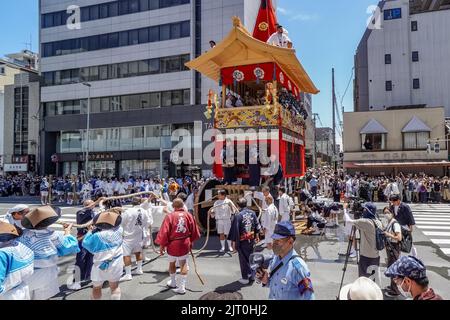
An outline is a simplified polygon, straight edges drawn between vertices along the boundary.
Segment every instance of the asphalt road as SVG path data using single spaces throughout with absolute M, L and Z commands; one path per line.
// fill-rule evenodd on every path
M 247 300 L 265 300 L 268 296 L 268 290 L 255 283 L 251 285 L 242 285 L 237 281 L 240 277 L 238 258 L 237 254 L 233 255 L 226 253 L 221 255 L 218 251 L 220 245 L 217 236 L 213 236 L 210 240 L 206 249 L 196 259 L 198 270 L 206 285 L 201 284 L 194 272 L 194 266 L 191 259 L 187 287 L 187 294 L 178 296 L 164 286 L 169 278 L 167 257 L 160 257 L 148 249 L 146 253 L 151 260 L 144 264 L 144 275 L 134 276 L 132 281 L 121 283 L 122 299 L 127 300 L 164 300 L 168 299 L 187 300 L 195 300 L 212 291 L 223 292 L 236 292 L 238 297 Z M 339 258 L 339 252 L 345 252 L 347 247 L 343 234 L 342 227 L 335 229 L 327 229 L 325 236 L 298 236 L 295 245 L 296 250 L 303 258 L 309 266 L 317 300 L 334 300 L 338 292 L 341 279 L 344 260 Z M 414 233 L 415 244 L 419 256 L 426 264 L 431 285 L 444 299 L 450 299 L 450 257 L 442 252 L 418 227 Z M 75 292 L 67 289 L 66 282 L 71 279 L 70 271 L 74 261 L 74 256 L 61 258 L 59 265 L 60 269 L 59 282 L 61 286 L 61 293 L 52 299 L 83 300 L 89 300 L 91 288 L 89 283 L 80 290 Z M 350 261 L 345 276 L 344 284 L 351 282 L 357 278 L 357 266 L 355 262 Z M 63 207 L 63 220 L 74 219 L 77 207 Z M 14 204 L 0 203 L 0 217 Z M 388 279 L 382 276 L 381 281 L 384 287 L 389 284 Z M 383 251 L 381 270 L 385 270 L 385 255 Z M 203 246 L 204 238 L 196 243 L 196 248 Z M 105 300 L 110 297 L 107 289 L 103 290 Z M 384 204 L 377 204 L 380 209 Z M 258 246 L 257 250 L 264 250 Z

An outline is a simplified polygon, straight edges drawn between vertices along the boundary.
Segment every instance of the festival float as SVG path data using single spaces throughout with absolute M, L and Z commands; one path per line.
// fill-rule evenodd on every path
M 212 49 L 186 64 L 187 67 L 200 73 L 218 83 L 218 93 L 211 89 L 208 95 L 208 102 L 205 113 L 206 118 L 213 118 L 215 129 L 221 132 L 215 138 L 215 162 L 213 171 L 216 178 L 224 178 L 224 167 L 221 157 L 226 141 L 233 141 L 235 146 L 242 145 L 248 150 L 248 146 L 253 144 L 264 145 L 269 155 L 273 153 L 279 154 L 279 159 L 285 179 L 294 179 L 303 176 L 306 170 L 305 155 L 305 121 L 308 116 L 301 99 L 301 93 L 317 94 L 319 92 L 298 59 L 294 49 L 275 46 L 267 43 L 268 37 L 276 31 L 274 11 L 269 1 L 263 0 L 253 35 L 248 32 L 238 17 L 233 17 L 233 27 L 229 34 Z M 214 196 L 217 190 L 222 188 L 227 190 L 231 199 L 235 200 L 249 190 L 249 185 L 245 183 L 249 178 L 249 163 L 237 163 L 235 174 L 241 183 L 225 186 L 218 180 L 214 179 L 207 182 L 197 196 L 195 213 L 201 226 L 205 229 L 208 218 L 207 212 L 214 202 Z M 233 96 L 242 101 L 231 108 L 228 100 Z M 258 134 L 254 135 L 245 134 L 251 129 Z M 270 135 L 266 134 L 270 130 Z

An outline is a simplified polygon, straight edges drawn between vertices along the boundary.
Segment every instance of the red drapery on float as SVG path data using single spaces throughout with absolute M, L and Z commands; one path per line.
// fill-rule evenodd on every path
M 265 81 L 272 81 L 275 79 L 285 88 L 290 91 L 298 98 L 300 93 L 300 91 L 294 83 L 283 71 L 279 66 L 274 63 L 264 63 L 260 64 L 247 65 L 234 67 L 223 68 L 221 71 L 222 84 L 233 86 L 235 83 L 251 81 L 256 81 L 260 80 Z
M 276 27 L 277 21 L 275 11 L 272 5 L 271 0 L 261 0 L 261 5 L 258 14 L 254 30 L 253 37 L 261 41 L 266 42 L 272 34 L 276 32 Z

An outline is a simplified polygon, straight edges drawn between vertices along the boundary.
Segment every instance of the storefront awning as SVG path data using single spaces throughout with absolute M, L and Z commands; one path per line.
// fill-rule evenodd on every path
M 361 129 L 360 134 L 381 134 L 388 133 L 388 132 L 377 120 L 373 119 L 372 119 Z
M 403 133 L 422 132 L 431 132 L 432 130 L 421 120 L 415 116 L 413 116 L 413 117 L 409 123 L 404 127 L 402 131 Z

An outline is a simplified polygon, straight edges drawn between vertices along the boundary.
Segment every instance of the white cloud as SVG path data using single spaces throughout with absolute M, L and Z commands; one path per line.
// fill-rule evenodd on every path
M 297 14 L 290 16 L 289 21 L 310 21 L 317 20 L 318 18 L 318 16 L 314 14 L 305 14 L 299 13 L 301 14 Z
M 278 7 L 277 10 L 281 15 L 286 15 L 288 14 L 286 9 L 282 8 L 283 7 Z

